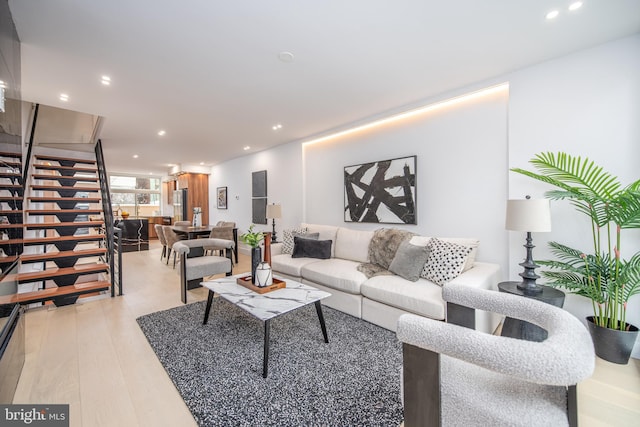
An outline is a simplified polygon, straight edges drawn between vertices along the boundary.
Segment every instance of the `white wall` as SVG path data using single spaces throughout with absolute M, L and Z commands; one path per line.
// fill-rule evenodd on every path
M 398 227 L 423 235 L 479 238 L 482 242 L 478 254 L 479 259 L 505 265 L 507 261 L 507 237 L 504 227 L 504 217 L 495 214 L 495 210 L 504 210 L 507 191 L 507 111 L 508 91 L 504 91 L 427 113 L 421 116 L 338 139 L 303 146 L 305 214 L 306 222 L 344 226 L 371 230 L 383 227 Z M 361 224 L 344 222 L 344 196 L 343 167 L 351 165 L 403 157 L 417 154 L 417 225 Z
M 282 202 L 284 218 L 278 222 L 278 230 L 304 222 L 344 225 L 342 213 L 343 196 L 342 183 L 343 166 L 416 154 L 418 158 L 418 225 L 401 227 L 423 234 L 479 237 L 481 241 L 479 259 L 500 263 L 505 279 L 517 280 L 521 267 L 517 265 L 524 257 L 524 235 L 503 230 L 506 198 L 542 197 L 547 188 L 540 183 L 507 171 L 513 167 L 529 168 L 528 160 L 541 151 L 564 151 L 591 158 L 619 177 L 625 184 L 638 177 L 640 152 L 640 34 L 494 78 L 488 85 L 501 81 L 509 81 L 509 98 L 486 98 L 470 104 L 461 105 L 405 123 L 335 141 L 305 146 L 295 142 L 213 167 L 210 185 L 212 196 L 217 186 L 229 186 L 229 209 L 225 211 L 215 209 L 215 197 L 211 197 L 211 223 L 222 219 L 236 221 L 242 230 L 251 222 L 251 171 L 267 169 L 269 201 Z M 545 244 L 551 240 L 589 249 L 589 241 L 585 227 L 588 223 L 559 201 L 552 204 L 552 233 L 534 233 L 534 257 L 538 259 L 549 257 Z M 569 294 L 565 307 L 581 319 L 590 313 L 590 303 Z M 640 250 L 640 232 L 636 230 L 627 234 L 623 255 Z M 630 304 L 628 321 L 640 326 L 640 297 L 635 297 Z M 465 93 L 466 88 L 461 88 L 448 94 L 441 94 L 440 99 Z M 376 225 L 348 223 L 348 227 L 372 229 Z M 636 345 L 633 357 L 640 357 L 640 345 Z M 468 91 L 477 89 L 483 83 L 475 83 Z
M 636 35 L 522 70 L 510 76 L 509 137 L 509 166 L 532 169 L 528 162 L 535 154 L 546 151 L 562 151 L 589 158 L 620 179 L 626 185 L 640 177 L 640 35 Z M 566 202 L 554 201 L 552 205 L 552 233 L 534 234 L 534 257 L 541 260 L 551 256 L 545 246 L 548 241 L 557 241 L 575 248 L 592 252 L 589 223 L 584 215 L 577 214 Z M 511 172 L 509 179 L 509 195 L 513 198 L 521 198 L 527 194 L 540 198 L 550 187 Z M 510 278 L 515 279 L 521 270 L 518 264 L 524 257 L 524 237 L 510 232 Z M 591 305 L 585 298 L 569 295 L 564 307 L 581 319 L 591 314 Z M 640 230 L 625 230 L 621 256 L 628 258 L 640 248 Z M 640 295 L 631 300 L 627 320 L 640 327 Z M 640 357 L 640 345 L 635 345 L 634 357 Z
M 251 194 L 251 174 L 256 171 L 267 170 L 267 185 L 268 203 L 281 203 L 283 219 L 276 220 L 276 230 L 279 234 L 283 228 L 291 227 L 299 223 L 302 216 L 302 174 L 301 147 L 299 143 L 289 143 L 272 149 L 243 157 L 212 167 L 209 184 L 210 195 L 209 200 L 210 223 L 214 224 L 218 221 L 235 221 L 240 234 L 246 231 L 252 221 Z M 227 186 L 228 201 L 228 209 L 217 209 L 216 188 Z M 266 231 L 272 231 L 271 220 L 268 225 L 257 225 L 256 229 Z

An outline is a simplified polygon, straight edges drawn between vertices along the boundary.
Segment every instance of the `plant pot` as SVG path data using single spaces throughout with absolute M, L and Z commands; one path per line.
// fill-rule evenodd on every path
M 624 331 L 601 327 L 595 324 L 593 316 L 587 316 L 587 322 L 588 328 L 593 340 L 595 352 L 597 356 L 607 361 L 618 364 L 628 364 L 629 359 L 638 335 L 638 328 L 630 324 L 626 324 L 630 327 L 628 331 Z
M 255 247 L 251 249 L 251 273 L 252 283 L 255 284 L 256 282 L 256 270 L 258 266 L 262 261 L 262 254 L 261 247 Z

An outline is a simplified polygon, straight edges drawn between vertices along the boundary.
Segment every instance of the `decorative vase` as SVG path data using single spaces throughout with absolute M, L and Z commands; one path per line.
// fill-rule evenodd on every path
M 624 331 L 602 327 L 595 324 L 593 316 L 587 316 L 587 322 L 588 328 L 594 344 L 594 348 L 597 356 L 607 361 L 618 364 L 628 364 L 629 359 L 638 334 L 638 328 L 628 323 L 629 331 Z
M 262 261 L 262 254 L 261 247 L 257 246 L 259 247 L 253 247 L 251 250 L 251 273 L 252 283 L 255 284 L 256 282 L 256 270 L 258 266 Z
M 272 272 L 270 265 L 266 262 L 261 262 L 258 266 L 256 270 L 255 279 L 255 285 L 259 287 L 264 287 L 272 285 L 273 281 Z
M 202 226 L 202 214 L 200 213 L 194 213 L 193 217 L 193 221 L 192 223 L 193 227 L 198 227 Z

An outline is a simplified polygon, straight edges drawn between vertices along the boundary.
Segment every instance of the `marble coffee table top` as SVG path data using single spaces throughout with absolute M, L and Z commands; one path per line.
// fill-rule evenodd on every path
M 259 294 L 236 283 L 236 279 L 247 274 L 232 276 L 203 282 L 201 284 L 226 300 L 241 308 L 260 320 L 265 321 L 301 307 L 323 299 L 332 294 L 290 279 L 284 279 L 287 287 L 263 294 Z

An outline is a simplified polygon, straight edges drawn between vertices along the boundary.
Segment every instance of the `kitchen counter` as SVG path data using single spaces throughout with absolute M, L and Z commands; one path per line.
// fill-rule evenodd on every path
M 127 252 L 149 250 L 149 218 L 141 218 L 129 217 L 126 219 L 116 219 L 114 225 L 122 230 L 122 251 Z

